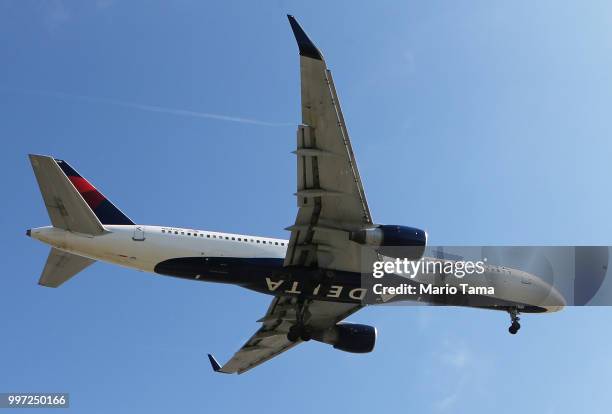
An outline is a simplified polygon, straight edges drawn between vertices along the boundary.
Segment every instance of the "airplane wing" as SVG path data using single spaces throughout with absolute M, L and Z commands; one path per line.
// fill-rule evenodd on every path
M 376 253 L 349 240 L 349 233 L 372 224 L 372 220 L 331 75 L 319 51 L 292 16 L 288 17 L 299 47 L 301 76 L 302 122 L 297 131 L 297 197 L 299 210 L 294 225 L 290 226 L 291 236 L 283 266 L 315 267 L 331 270 L 341 270 L 361 273 L 362 260 L 376 260 Z M 293 347 L 302 341 L 292 342 L 287 339 L 288 329 L 296 323 L 296 298 L 277 297 L 272 302 L 266 314 L 260 321 L 263 325 L 223 367 L 209 354 L 211 365 L 215 371 L 225 373 L 243 373 Z M 316 330 L 329 328 L 361 308 L 361 304 L 315 301 L 308 303 L 306 324 Z
M 349 232 L 372 225 L 372 219 L 331 74 L 320 52 L 292 16 L 288 17 L 300 50 L 302 124 L 297 129 L 297 202 L 299 210 L 294 224 L 287 229 L 292 231 L 284 266 L 301 266 L 357 272 L 361 272 L 362 254 L 374 255 L 371 259 L 376 260 L 374 252 L 361 248 L 359 244 L 349 241 Z
M 295 308 L 295 298 L 287 297 L 275 297 L 269 307 L 265 316 L 258 321 L 262 324 L 259 330 L 252 336 L 247 341 L 242 347 L 228 362 L 221 366 L 211 354 L 208 355 L 213 369 L 217 372 L 226 373 L 236 373 L 241 374 L 278 355 L 302 342 L 301 340 L 294 342 L 289 341 L 286 336 L 289 329 L 296 321 Z M 308 324 L 316 329 L 324 329 L 334 325 L 360 308 L 352 304 L 338 303 L 322 301 L 314 301 L 307 307 L 310 315 Z

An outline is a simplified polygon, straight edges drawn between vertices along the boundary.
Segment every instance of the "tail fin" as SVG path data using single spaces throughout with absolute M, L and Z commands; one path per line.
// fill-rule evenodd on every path
M 56 288 L 76 274 L 95 262 L 95 260 L 90 259 L 62 251 L 52 248 L 51 250 L 42 274 L 39 280 L 39 285 Z
M 82 233 L 95 235 L 104 233 L 104 224 L 110 225 L 115 224 L 133 225 L 134 223 L 105 197 L 92 185 L 75 171 L 67 162 L 47 156 L 35 155 L 30 155 L 30 159 L 48 212 L 53 226 L 59 228 Z
M 64 160 L 54 159 L 57 163 L 100 221 L 103 225 L 134 225 L 134 222 L 129 218 L 82 176 Z

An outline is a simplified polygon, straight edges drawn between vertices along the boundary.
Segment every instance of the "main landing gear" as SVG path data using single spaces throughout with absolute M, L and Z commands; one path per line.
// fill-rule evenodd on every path
M 516 308 L 512 308 L 507 311 L 510 315 L 511 321 L 511 325 L 508 329 L 509 333 L 514 335 L 518 332 L 521 326 L 519 322 L 520 319 L 518 310 Z
M 296 342 L 301 339 L 303 341 L 309 341 L 312 337 L 311 330 L 304 323 L 304 317 L 307 311 L 307 304 L 305 300 L 300 298 L 296 304 L 296 324 L 292 326 L 287 334 L 287 339 L 291 342 Z

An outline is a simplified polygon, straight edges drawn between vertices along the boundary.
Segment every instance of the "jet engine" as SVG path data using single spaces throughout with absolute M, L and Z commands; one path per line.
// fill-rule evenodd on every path
M 372 351 L 375 345 L 377 332 L 375 327 L 360 324 L 340 323 L 322 332 L 313 333 L 312 338 L 314 340 L 332 345 L 336 349 L 353 353 L 367 353 Z
M 386 256 L 406 258 L 409 260 L 419 260 L 423 255 L 427 242 L 427 234 L 425 231 L 412 227 L 396 225 L 380 225 L 375 227 L 354 231 L 350 233 L 349 239 L 357 243 L 374 247 L 376 251 Z

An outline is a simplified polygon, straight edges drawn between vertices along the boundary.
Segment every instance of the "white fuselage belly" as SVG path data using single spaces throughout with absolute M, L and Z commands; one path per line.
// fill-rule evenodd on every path
M 155 267 L 160 263 L 172 259 L 190 257 L 238 258 L 253 259 L 261 258 L 272 259 L 284 259 L 289 241 L 281 239 L 264 238 L 255 236 L 156 226 L 106 225 L 108 233 L 98 236 L 93 236 L 71 232 L 52 227 L 43 227 L 31 230 L 31 236 L 60 250 L 92 259 L 111 263 L 147 272 L 155 273 Z M 493 297 L 514 302 L 528 304 L 538 304 L 549 312 L 560 310 L 563 306 L 563 301 L 557 291 L 545 282 L 533 275 L 529 275 L 531 281 L 528 285 L 524 283 L 526 273 L 513 269 L 505 275 L 496 274 L 496 291 Z M 549 305 L 542 306 L 542 295 L 553 296 Z
M 158 263 L 174 258 L 185 257 L 209 257 L 284 258 L 288 241 L 284 240 L 244 235 L 155 226 L 111 226 L 106 226 L 110 233 L 98 236 L 93 236 L 70 232 L 52 227 L 44 227 L 32 230 L 31 236 L 64 251 L 86 257 L 152 273 Z M 144 230 L 144 239 L 139 240 L 141 234 L 136 232 L 137 228 Z

